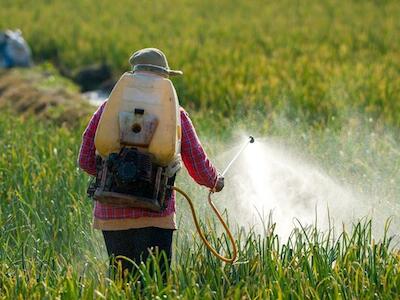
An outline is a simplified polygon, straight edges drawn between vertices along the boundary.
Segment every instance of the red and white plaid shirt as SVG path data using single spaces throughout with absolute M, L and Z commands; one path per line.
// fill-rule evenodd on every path
M 182 160 L 191 177 L 199 184 L 209 188 L 213 188 L 218 176 L 216 169 L 209 160 L 201 144 L 191 121 L 186 111 L 180 107 L 181 125 L 182 129 L 181 152 Z M 113 207 L 96 201 L 94 212 L 94 217 L 102 219 L 119 219 L 128 218 L 151 217 L 157 217 L 166 216 L 175 212 L 175 193 L 172 193 L 170 199 L 167 199 L 168 203 L 167 207 L 163 212 L 159 213 L 137 208 L 125 208 Z M 80 149 L 78 162 L 81 169 L 94 176 L 96 175 L 95 150 L 94 138 L 99 121 L 107 101 L 105 101 L 97 110 L 92 117 L 88 125 L 83 134 L 82 143 Z

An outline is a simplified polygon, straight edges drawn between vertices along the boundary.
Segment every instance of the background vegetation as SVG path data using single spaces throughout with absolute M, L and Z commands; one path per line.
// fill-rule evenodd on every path
M 101 235 L 91 229 L 91 202 L 84 197 L 88 178 L 76 166 L 80 136 L 89 117 L 86 108 L 78 103 L 79 113 L 67 118 L 65 113 L 73 109 L 61 99 L 62 106 L 41 106 L 40 121 L 18 109 L 40 97 L 45 103 L 56 94 L 75 102 L 76 87 L 58 77 L 48 63 L 72 70 L 91 63 L 108 62 L 117 76 L 129 68 L 127 60 L 132 51 L 145 47 L 157 47 L 166 51 L 171 67 L 185 71 L 183 77 L 173 79 L 182 103 L 190 112 L 212 158 L 227 145 L 217 141 L 222 137 L 232 137 L 239 127 L 282 138 L 311 155 L 339 180 L 369 193 L 383 189 L 386 197 L 377 205 L 389 207 L 397 217 L 398 207 L 393 201 L 400 193 L 398 129 L 400 125 L 400 20 L 400 1 L 336 1 L 332 0 L 278 1 L 185 1 L 108 1 L 104 0 L 36 1 L 0 0 L 0 28 L 20 28 L 32 48 L 35 61 L 47 64 L 31 71 L 0 74 L 0 299 L 32 298 L 37 299 L 98 299 L 145 297 L 197 299 L 212 298 L 257 299 L 376 298 L 381 299 L 396 298 L 400 293 L 400 252 L 390 236 L 384 233 L 380 239 L 374 239 L 371 223 L 367 220 L 356 222 L 351 230 L 342 232 L 339 228 L 322 233 L 316 228 L 297 228 L 287 241 L 277 236 L 273 224 L 266 223 L 262 234 L 238 228 L 236 235 L 240 250 L 240 262 L 235 265 L 224 265 L 209 254 L 197 238 L 185 215 L 187 209 L 184 205 L 178 217 L 181 227 L 176 236 L 174 264 L 166 286 L 161 285 L 159 274 L 150 274 L 145 265 L 141 267 L 143 277 L 128 284 L 107 279 L 107 258 Z M 178 183 L 195 195 L 199 206 L 204 192 L 192 184 L 187 176 L 180 176 Z M 225 238 L 214 231 L 208 234 L 218 248 L 225 244 Z M 17 103 L 15 94 L 31 95 Z M 19 115 L 10 114 L 10 104 Z
M 254 111 L 260 112 L 260 119 L 282 115 L 292 120 L 300 118 L 317 125 L 325 124 L 331 116 L 347 119 L 350 113 L 358 112 L 365 113 L 376 119 L 382 119 L 388 124 L 399 125 L 400 53 L 399 37 L 400 33 L 400 3 L 396 1 L 341 1 L 333 0 L 317 1 L 313 0 L 297 1 L 241 1 L 221 0 L 189 1 L 185 0 L 169 1 L 118 1 L 98 0 L 44 1 L 1 0 L 0 28 L 21 28 L 33 50 L 36 60 L 49 59 L 60 65 L 71 68 L 103 61 L 111 64 L 117 76 L 129 68 L 127 60 L 132 52 L 143 47 L 157 47 L 165 51 L 172 68 L 182 69 L 186 75 L 174 81 L 183 105 L 201 112 L 227 125 L 228 119 L 236 119 L 254 115 Z

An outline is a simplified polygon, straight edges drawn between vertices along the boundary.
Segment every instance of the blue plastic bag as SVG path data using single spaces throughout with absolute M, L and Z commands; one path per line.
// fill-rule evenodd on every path
M 10 31 L 12 30 L 7 30 L 3 32 L 0 32 L 0 68 L 24 67 L 28 67 L 32 65 L 31 51 L 29 46 L 24 39 L 20 30 Z

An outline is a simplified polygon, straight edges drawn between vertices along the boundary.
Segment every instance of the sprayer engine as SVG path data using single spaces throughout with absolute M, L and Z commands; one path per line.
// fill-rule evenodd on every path
M 120 153 L 111 153 L 107 161 L 108 167 L 114 178 L 114 189 L 116 192 L 127 193 L 131 193 L 145 187 L 152 179 L 152 165 L 150 156 L 139 152 L 135 149 L 124 148 Z
M 135 148 L 122 148 L 119 153 L 112 153 L 104 159 L 97 157 L 97 174 L 95 182 L 89 187 L 88 192 L 89 196 L 98 201 L 113 206 L 124 207 L 143 208 L 158 212 L 162 211 L 169 205 L 166 201 L 170 196 L 172 192 L 171 188 L 174 184 L 175 176 L 180 167 L 180 159 L 178 158 L 165 168 L 154 163 L 152 155 L 138 150 Z

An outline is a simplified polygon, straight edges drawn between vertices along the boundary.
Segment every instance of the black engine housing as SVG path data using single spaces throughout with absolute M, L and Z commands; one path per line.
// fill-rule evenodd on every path
M 112 176 L 110 190 L 121 193 L 133 194 L 150 197 L 153 193 L 153 186 L 152 182 L 155 176 L 155 172 L 153 170 L 153 165 L 151 161 L 151 156 L 140 152 L 134 148 L 123 148 L 120 153 L 111 153 L 107 161 L 107 167 Z

